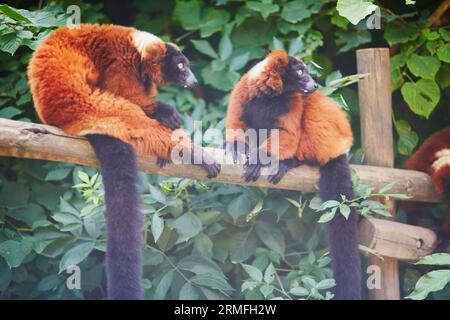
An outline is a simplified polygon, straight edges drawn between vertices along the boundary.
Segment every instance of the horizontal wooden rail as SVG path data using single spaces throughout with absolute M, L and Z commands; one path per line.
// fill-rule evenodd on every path
M 5 119 L 0 119 L 0 156 L 37 159 L 71 163 L 90 166 L 99 166 L 92 148 L 85 138 L 71 136 L 54 127 L 45 125 L 16 121 Z M 416 171 L 359 165 L 352 165 L 352 167 L 363 183 L 371 184 L 376 188 L 380 188 L 391 182 L 395 182 L 395 187 L 389 192 L 406 194 L 412 196 L 411 200 L 427 202 L 440 202 L 440 197 L 434 190 L 431 178 L 425 173 Z M 317 168 L 305 165 L 290 171 L 277 186 L 270 184 L 263 176 L 255 182 L 246 183 L 242 178 L 243 170 L 241 165 L 227 164 L 222 166 L 221 173 L 213 181 L 234 184 L 247 185 L 270 188 L 295 190 L 307 192 L 316 192 L 320 173 Z M 138 160 L 140 169 L 145 172 L 167 176 L 182 177 L 196 179 L 205 179 L 205 173 L 201 168 L 191 165 L 178 165 L 170 164 L 161 169 L 156 164 L 156 158 L 152 156 L 139 156 Z M 218 149 L 209 149 L 209 151 L 217 157 L 223 156 L 223 151 Z
M 45 125 L 0 119 L 0 156 L 37 159 L 64 162 L 98 167 L 98 163 L 91 147 L 84 138 L 71 136 L 54 127 Z M 423 228 L 411 226 L 405 224 L 377 219 L 362 220 L 360 225 L 361 243 L 374 250 L 380 255 L 406 261 L 413 261 L 431 252 L 434 247 L 436 238 L 433 231 Z M 434 192 L 430 177 L 426 173 L 406 170 L 354 165 L 353 168 L 364 183 L 380 188 L 393 181 L 397 183 L 392 192 L 409 194 L 419 201 L 434 202 L 440 201 L 438 195 Z M 317 191 L 317 186 L 319 175 L 317 168 L 309 166 L 303 166 L 289 172 L 277 186 L 271 185 L 263 178 L 251 183 L 246 183 L 241 178 L 243 171 L 240 165 L 223 165 L 220 175 L 212 180 L 226 183 L 264 187 L 272 187 L 309 192 Z M 154 156 L 139 156 L 139 168 L 145 172 L 168 176 L 183 177 L 195 179 L 205 179 L 205 172 L 196 166 L 188 165 L 176 165 L 170 164 L 162 169 L 155 164 L 156 160 Z M 223 155 L 223 150 L 209 149 L 211 153 L 218 157 Z M 400 249 L 395 247 L 400 244 Z

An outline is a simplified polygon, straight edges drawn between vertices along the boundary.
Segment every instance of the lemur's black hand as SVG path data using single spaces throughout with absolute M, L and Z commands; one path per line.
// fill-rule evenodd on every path
M 162 102 L 158 102 L 156 108 L 151 117 L 157 120 L 167 127 L 173 130 L 180 128 L 182 123 L 182 118 L 180 114 L 176 108 L 168 104 Z
M 251 181 L 256 181 L 259 177 L 261 173 L 261 171 L 262 165 L 259 163 L 255 163 L 257 164 L 250 164 L 245 167 L 245 171 L 243 176 L 244 180 L 248 182 Z
M 239 141 L 226 141 L 224 146 L 226 154 L 227 153 L 231 153 L 233 158 L 233 161 L 235 164 L 239 162 L 245 164 L 247 161 L 249 151 L 249 147 L 245 142 Z
M 207 178 L 211 179 L 215 177 L 219 174 L 221 169 L 221 165 L 207 152 L 202 148 L 198 146 L 194 145 L 192 151 L 197 154 L 195 155 L 198 156 L 201 152 L 201 159 L 202 159 L 200 164 L 198 163 L 193 162 L 194 164 L 199 165 L 207 172 Z M 191 154 L 191 160 L 195 161 L 195 156 Z

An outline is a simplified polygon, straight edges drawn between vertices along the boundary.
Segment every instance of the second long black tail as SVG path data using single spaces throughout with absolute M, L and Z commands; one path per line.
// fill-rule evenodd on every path
M 336 284 L 335 297 L 339 300 L 356 300 L 361 299 L 361 273 L 360 258 L 358 250 L 358 220 L 357 213 L 352 210 L 348 220 L 338 211 L 333 219 L 326 224 L 326 229 Z M 346 155 L 342 155 L 320 167 L 320 194 L 323 201 L 334 200 L 341 201 L 341 194 L 344 195 L 351 200 L 354 196 L 351 179 L 351 174 L 349 164 Z
M 142 276 L 142 252 L 143 238 L 142 234 L 143 218 L 140 211 L 138 187 L 138 172 L 135 153 L 132 146 L 115 138 L 104 135 L 93 134 L 86 136 L 93 147 L 102 167 L 102 174 L 105 193 L 107 232 L 107 250 L 106 257 L 107 291 L 109 299 L 143 299 Z

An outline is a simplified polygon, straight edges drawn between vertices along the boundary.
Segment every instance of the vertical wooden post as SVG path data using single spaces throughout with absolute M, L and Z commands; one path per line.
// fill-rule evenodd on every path
M 394 163 L 394 155 L 392 119 L 391 73 L 390 67 L 389 48 L 370 48 L 366 49 L 357 50 L 357 67 L 358 73 L 369 73 L 368 77 L 359 82 L 358 86 L 359 92 L 360 116 L 362 139 L 362 144 L 365 154 L 365 164 L 386 167 L 393 167 Z M 369 298 L 377 300 L 396 300 L 400 299 L 398 268 L 397 260 L 389 258 L 380 259 L 372 256 L 368 260 L 369 265 L 375 265 L 379 267 L 381 279 L 381 286 L 377 289 L 369 289 Z M 391 215 L 395 214 L 394 203 L 389 203 L 391 210 Z

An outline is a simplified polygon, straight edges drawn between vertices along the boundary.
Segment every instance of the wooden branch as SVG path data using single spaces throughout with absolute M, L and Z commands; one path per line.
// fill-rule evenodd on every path
M 430 25 L 431 26 L 436 25 L 440 25 L 440 23 L 439 23 L 441 18 L 447 11 L 450 7 L 450 0 L 444 0 L 436 9 L 433 13 L 429 18 L 428 21 Z
M 359 225 L 360 243 L 365 246 L 374 250 L 383 257 L 391 258 L 402 261 L 416 261 L 425 256 L 432 253 L 436 245 L 437 240 L 437 236 L 432 230 L 421 227 L 409 225 L 393 221 L 372 218 L 374 219 L 363 219 Z
M 98 167 L 99 165 L 90 144 L 83 138 L 68 135 L 57 128 L 45 125 L 0 119 L 0 156 L 37 159 L 70 163 Z M 439 195 L 434 192 L 433 185 L 430 177 L 425 173 L 416 171 L 375 167 L 369 166 L 353 165 L 352 167 L 363 182 L 380 188 L 391 182 L 397 182 L 390 192 L 407 194 L 414 197 L 414 201 L 439 202 Z M 305 165 L 293 170 L 286 175 L 280 183 L 274 186 L 262 177 L 255 182 L 247 183 L 242 180 L 243 169 L 241 165 L 227 165 L 222 165 L 222 170 L 219 176 L 211 181 L 271 188 L 295 190 L 307 192 L 317 192 L 319 173 L 317 168 Z M 178 165 L 170 164 L 162 169 L 156 166 L 156 158 L 152 156 L 139 156 L 138 160 L 140 169 L 145 172 L 167 176 L 183 177 L 202 180 L 207 178 L 205 172 L 197 166 L 189 165 Z M 223 155 L 223 151 L 219 149 L 208 149 L 219 159 Z

